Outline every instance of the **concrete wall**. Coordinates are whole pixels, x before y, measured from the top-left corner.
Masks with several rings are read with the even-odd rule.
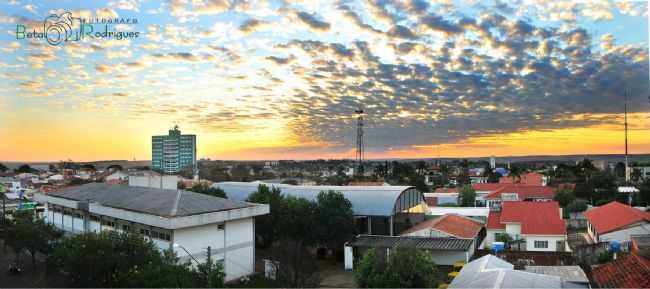
[[[561,250],[565,249],[566,236],[548,236],[528,235],[523,236],[526,240],[526,250],[529,251],[559,251],[556,245],[558,241],[563,241]],[[534,248],[534,241],[548,241],[548,248]]]
[[[206,250],[206,246],[211,246],[213,260],[225,260],[224,264],[227,281],[234,280],[254,273],[254,230],[253,217],[226,222],[224,226],[225,230],[219,230],[218,224],[214,224],[174,230],[173,237],[173,242],[181,245],[187,249],[199,262],[205,262],[207,257]],[[174,248],[174,249],[183,262],[191,259],[182,248]],[[225,239],[226,250],[224,250],[224,237]]]
[[[472,255],[466,251],[431,251],[431,255],[434,262],[438,265],[452,265],[458,261],[462,261],[469,262],[468,257]]]
[[[129,176],[129,186],[142,187],[147,187],[167,189],[177,189],[178,177],[173,175],[165,175],[163,176]]]
[[[643,224],[639,224],[629,227],[625,229],[615,231],[600,235],[598,242],[609,242],[613,240],[624,241],[630,241],[630,235],[639,235],[650,234],[650,223]]]
[[[521,225],[519,224],[506,224],[505,232],[512,236],[514,238],[521,236]]]

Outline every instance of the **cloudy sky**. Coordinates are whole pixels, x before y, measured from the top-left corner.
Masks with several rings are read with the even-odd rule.
[[[36,1],[12,0],[0,5],[0,160],[47,160],[150,159],[150,135],[163,134],[176,123],[184,133],[198,134],[198,156],[216,159],[275,159],[354,158],[355,108],[362,107],[366,112],[366,146],[368,158],[609,153],[623,153],[622,116],[625,90],[629,88],[630,150],[634,153],[650,153],[650,105],[648,101],[648,8],[645,1],[563,1],[534,0],[488,1],[469,0],[269,1],[175,0],[163,2],[145,0],[77,1]],[[108,31],[138,32],[138,38],[123,39],[90,37],[53,46],[43,39],[17,39],[17,24],[42,33],[46,16],[67,12],[81,19],[135,19],[137,24],[108,25]]]

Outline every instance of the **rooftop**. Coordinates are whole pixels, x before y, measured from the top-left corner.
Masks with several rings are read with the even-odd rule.
[[[560,208],[558,203],[553,201],[544,202],[507,201],[502,204],[501,212],[490,212],[488,219],[488,229],[505,229],[505,223],[517,223],[521,224],[521,234],[548,235],[566,235],[566,228],[564,220],[561,219],[560,212]]]
[[[562,288],[562,279],[559,277],[539,274],[515,270],[513,265],[493,255],[489,254],[470,262],[463,267],[458,275],[453,280],[448,288]]]
[[[242,208],[254,206],[256,204],[235,201],[182,190],[175,190],[144,187],[134,187],[126,185],[115,185],[103,183],[90,183],[71,187],[47,194],[47,196],[56,197],[77,201],[86,201],[97,202],[104,206],[164,217],[170,217],[187,216]]]
[[[589,284],[589,280],[585,273],[580,266],[526,266],[525,269],[526,272],[548,275],[561,277],[565,281],[575,283],[585,283]]]
[[[626,255],[622,255],[615,260],[601,265],[594,266],[592,270],[592,275],[595,282],[602,288],[650,288],[650,260],[644,258],[635,254],[628,254]]]
[[[464,238],[471,239],[476,237],[482,228],[483,224],[475,220],[455,214],[448,214],[440,217],[422,222],[412,227],[401,233],[401,235],[405,235],[422,230],[429,229],[440,231],[458,238]]]
[[[354,247],[390,248],[397,248],[401,247],[406,248],[411,248],[433,250],[453,251],[462,250],[468,250],[471,246],[473,240],[467,239],[444,238],[428,237],[389,236],[370,235],[360,235],[350,244]]]
[[[280,189],[282,194],[303,198],[314,201],[319,193],[325,191],[334,191],[341,192],[352,204],[354,214],[360,216],[392,216],[402,207],[410,207],[422,203],[424,199],[421,193],[411,186],[311,186],[280,184],[270,184],[262,182],[221,182],[211,185],[214,187],[219,187],[225,191],[229,198],[236,200],[243,201],[247,199],[250,194],[256,191],[259,185],[267,185],[269,188],[274,187]],[[405,198],[402,198],[403,204],[397,202],[402,193],[412,192],[411,196],[404,194]]]
[[[603,234],[614,231],[632,224],[645,221],[646,222],[650,222],[650,213],[642,211],[621,203],[614,201],[602,206],[586,211],[584,214],[586,218],[598,234]]]

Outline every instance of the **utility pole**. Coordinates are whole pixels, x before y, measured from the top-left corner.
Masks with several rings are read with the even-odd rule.
[[[357,175],[362,176],[363,174],[364,147],[363,136],[363,115],[364,111],[360,108],[354,111],[358,115],[357,120],[357,128],[356,151],[357,171]]]
[[[628,99],[630,92],[629,88],[627,88],[625,93],[624,108],[624,118],[625,140],[625,181],[628,182],[630,181],[630,172],[628,160],[628,130],[627,113],[627,109]]]
[[[212,264],[211,255],[211,248],[209,245],[207,248],[207,274],[206,272],[207,278],[207,286],[208,288],[212,288],[211,279]]]

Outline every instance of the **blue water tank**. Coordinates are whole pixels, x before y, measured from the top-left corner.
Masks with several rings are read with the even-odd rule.
[[[613,240],[609,242],[609,251],[614,252],[620,252],[621,248],[621,242],[617,240]]]
[[[493,249],[494,253],[497,253],[503,251],[505,249],[505,245],[504,242],[493,242]]]

